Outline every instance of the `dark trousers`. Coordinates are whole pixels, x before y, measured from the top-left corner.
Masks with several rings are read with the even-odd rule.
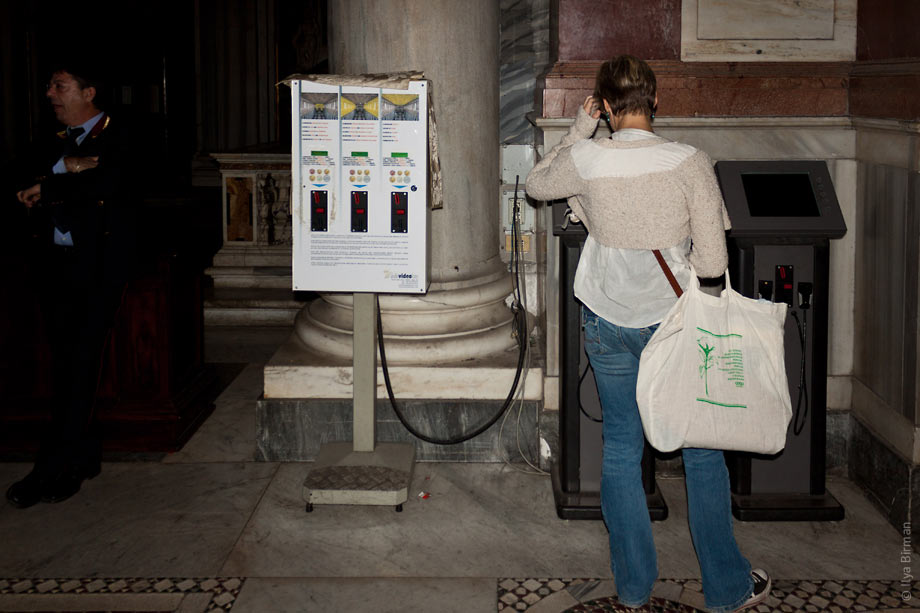
[[[52,354],[53,405],[51,425],[43,438],[35,468],[50,474],[73,468],[90,469],[99,463],[101,455],[101,440],[93,422],[95,399],[101,376],[106,346],[124,291],[124,284],[99,282],[76,268],[77,260],[73,248],[54,247],[49,255],[47,271],[39,296],[44,323]]]

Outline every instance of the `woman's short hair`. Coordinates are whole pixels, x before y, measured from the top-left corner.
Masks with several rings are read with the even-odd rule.
[[[603,63],[598,71],[594,95],[598,100],[602,99],[608,102],[614,115],[624,111],[628,113],[640,113],[650,116],[654,113],[656,96],[656,79],[653,71],[646,62],[631,55],[621,55]]]

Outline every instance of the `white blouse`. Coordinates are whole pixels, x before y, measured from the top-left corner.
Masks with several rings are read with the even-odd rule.
[[[574,291],[577,298],[595,313],[611,323],[624,327],[641,328],[661,322],[678,298],[651,250],[621,249],[601,245],[589,235],[579,260],[574,283]],[[628,175],[667,170],[680,164],[687,155],[676,142],[673,147],[656,147],[658,159],[650,160],[647,155],[629,155],[629,151],[621,153],[616,161],[617,174]],[[689,259],[690,240],[688,236],[681,244],[660,250],[680,286],[685,289],[691,278]],[[649,132],[637,129],[627,129],[613,133],[611,139],[628,141],[646,139],[653,135]]]

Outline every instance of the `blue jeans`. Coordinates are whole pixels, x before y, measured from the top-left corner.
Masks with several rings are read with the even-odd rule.
[[[594,371],[603,414],[603,459],[601,483],[602,512],[608,530],[612,569],[620,601],[627,606],[638,607],[648,601],[658,571],[656,553],[641,475],[641,462],[644,446],[644,437],[636,400],[636,386],[640,354],[658,325],[639,329],[621,327],[608,322],[585,307],[583,313],[585,348]],[[733,611],[746,601],[753,589],[750,563],[741,555],[733,534],[728,471],[721,451],[702,449],[682,449],[686,482],[690,531],[700,566],[706,605],[713,612]]]

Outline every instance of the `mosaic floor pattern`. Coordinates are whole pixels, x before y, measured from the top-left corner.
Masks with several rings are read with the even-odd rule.
[[[37,603],[48,602],[49,597],[70,595],[67,611],[127,610],[123,607],[145,595],[175,596],[172,600],[152,601],[148,598],[137,610],[170,612],[179,610],[204,612],[231,611],[245,583],[245,578],[222,577],[218,578],[26,578],[0,579],[0,611],[21,610],[55,610],[31,608]],[[775,580],[770,596],[764,603],[749,610],[758,613],[845,613],[869,611],[920,612],[920,581],[908,583],[886,580]],[[497,580],[497,610],[508,613],[529,611],[533,613],[599,613],[636,611],[620,604],[616,598],[612,581],[595,579],[501,578]],[[700,581],[665,579],[656,584],[651,601],[642,611],[654,613],[694,613],[705,610]],[[195,602],[181,602],[187,597],[194,597]]]
[[[770,596],[763,604],[748,610],[759,613],[818,613],[822,612],[843,613],[870,611],[920,611],[920,581],[902,582],[887,580],[774,580]],[[618,603],[612,581],[592,579],[523,579],[507,578],[498,580],[498,610],[506,612],[527,611],[546,613],[634,611]],[[698,580],[684,580],[664,579],[657,583],[646,611],[659,612],[691,613],[704,610],[702,587]]]
[[[30,604],[54,602],[53,598],[69,595],[67,611],[96,611],[110,608],[124,611],[119,607],[144,600],[144,611],[151,611],[150,606],[156,607],[157,601],[142,599],[142,595],[174,595],[178,598],[160,599],[159,603],[169,606],[160,611],[175,611],[178,605],[174,607],[168,603],[181,603],[183,596],[195,596],[200,605],[197,609],[201,611],[230,611],[246,579],[230,577],[226,578],[66,578],[48,579],[42,578],[0,579],[0,603],[27,603],[30,608],[17,610],[54,610],[31,608]],[[82,601],[90,608],[81,609],[78,604]],[[0,604],[0,611],[14,610]],[[191,610],[187,603],[183,610]]]

